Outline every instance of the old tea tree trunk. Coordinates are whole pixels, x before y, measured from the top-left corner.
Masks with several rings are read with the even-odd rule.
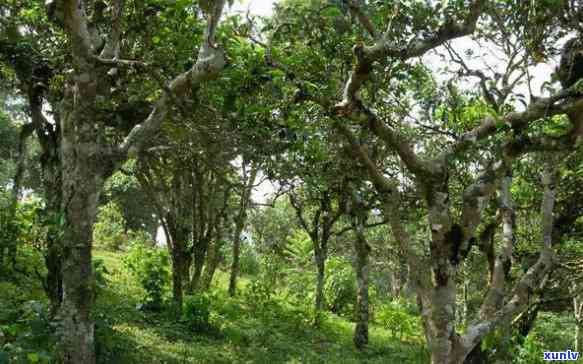
[[[93,289],[94,281],[91,262],[92,232],[100,192],[105,179],[129,156],[134,156],[144,148],[149,137],[158,131],[167,114],[173,97],[184,97],[197,84],[214,77],[224,66],[223,52],[213,44],[215,29],[223,7],[223,1],[216,1],[207,14],[208,24],[197,61],[191,69],[175,78],[170,84],[167,91],[157,102],[147,119],[132,130],[121,145],[107,145],[103,122],[94,118],[98,98],[107,100],[108,78],[103,76],[108,67],[133,65],[139,62],[117,60],[121,31],[122,1],[113,1],[112,31],[102,52],[98,54],[89,31],[84,0],[64,0],[57,3],[62,10],[65,31],[70,41],[74,70],[66,88],[60,111],[62,123],[61,133],[62,207],[65,219],[63,249],[63,300],[59,314],[62,362],[66,364],[95,364],[94,325],[91,315],[94,297]]]
[[[355,266],[356,270],[357,286],[356,322],[353,339],[356,348],[361,349],[365,348],[369,341],[369,330],[368,326],[369,316],[369,254],[371,249],[367,242],[364,231],[366,216],[362,211],[356,211],[357,215],[353,217],[354,222],[353,225],[355,233],[355,244],[356,259]]]
[[[447,163],[441,157],[429,163],[418,159],[406,145],[399,151],[408,168],[417,175],[417,187],[426,202],[428,210],[428,222],[431,229],[430,259],[409,249],[407,255],[410,265],[417,268],[412,277],[421,307],[424,329],[433,364],[461,364],[472,350],[485,336],[503,323],[511,320],[526,308],[531,294],[543,281],[552,266],[555,255],[552,246],[553,209],[555,197],[555,177],[550,161],[546,163],[542,181],[544,193],[541,210],[542,224],[542,246],[538,261],[511,287],[506,287],[505,272],[511,257],[514,240],[511,195],[511,162],[516,156],[528,151],[528,144],[511,141],[497,151],[484,170],[463,193],[462,215],[456,223],[450,211]],[[503,247],[491,266],[489,287],[477,320],[471,323],[462,334],[455,329],[456,315],[456,277],[458,264],[465,259],[477,227],[481,220],[484,201],[493,197],[498,187],[504,226]],[[366,150],[361,146],[353,133],[341,123],[336,127],[346,137],[362,163],[366,166],[374,186],[383,197],[383,213],[390,222],[396,238],[407,252],[408,239],[398,220],[398,207],[393,204],[399,199],[390,197],[398,195],[398,182],[387,178],[371,161]],[[369,122],[376,123],[376,118],[371,112]],[[428,264],[418,264],[424,261]]]

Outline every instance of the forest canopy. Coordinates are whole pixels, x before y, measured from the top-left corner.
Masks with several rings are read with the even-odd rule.
[[[0,0],[0,363],[304,363],[541,363],[548,359],[576,360],[583,348],[583,4],[577,0],[280,0],[261,16],[225,0]]]

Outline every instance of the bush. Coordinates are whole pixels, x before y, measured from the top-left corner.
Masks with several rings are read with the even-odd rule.
[[[207,294],[202,293],[200,294],[185,297],[183,307],[183,321],[193,330],[198,332],[203,331],[208,331],[210,325],[211,301]]]
[[[417,336],[421,331],[420,319],[419,316],[411,312],[411,310],[406,303],[400,300],[397,300],[381,306],[377,311],[376,316],[377,322],[378,322],[391,332],[392,337],[401,340],[405,336]]]
[[[102,259],[94,259],[92,262],[95,280],[94,279],[95,285],[95,295],[99,294],[102,290],[106,288],[108,284],[108,281],[106,276],[109,272]]]
[[[128,240],[125,230],[125,220],[119,207],[113,201],[108,203],[100,208],[94,228],[93,238],[96,246],[100,246],[109,250],[120,250],[125,245]]]
[[[512,350],[514,351],[515,363],[520,364],[544,364],[543,355],[544,351],[544,346],[541,341],[543,341],[535,334],[529,334],[524,341],[523,345],[518,345]]]
[[[0,363],[48,363],[52,362],[53,356],[53,351],[56,343],[55,338],[52,334],[53,329],[49,317],[47,308],[44,303],[37,301],[28,301],[18,307],[14,312],[18,318],[5,325],[0,324]]]
[[[355,279],[355,273],[350,262],[343,258],[339,257],[331,257],[328,261],[326,267],[326,282],[324,288],[324,296],[330,310],[335,313],[343,316],[352,318],[354,314],[354,305],[356,301],[357,291]]]
[[[129,245],[127,246],[140,245],[147,247],[152,247],[152,248],[156,247],[156,243],[152,237],[149,233],[143,230],[138,230],[136,231],[130,230],[127,235]]]
[[[127,268],[137,279],[139,283],[146,293],[144,299],[143,308],[156,311],[161,310],[163,303],[163,298],[167,289],[167,284],[170,278],[168,253],[164,250],[150,247],[146,247],[140,244],[134,244],[123,259],[124,263]]]
[[[240,269],[241,274],[249,275],[253,276],[258,274],[260,270],[260,263],[257,254],[249,244],[245,243],[241,244]]]

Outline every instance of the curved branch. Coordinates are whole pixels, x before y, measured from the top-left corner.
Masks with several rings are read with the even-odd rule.
[[[216,78],[219,72],[223,69],[226,64],[226,59],[223,50],[217,47],[214,42],[218,21],[222,13],[224,4],[224,0],[218,0],[213,2],[213,8],[208,17],[207,26],[204,36],[204,41],[199,51],[197,62],[193,65],[191,69],[178,76],[171,81],[168,87],[169,91],[163,94],[155,104],[153,109],[144,122],[137,125],[132,129],[122,144],[118,147],[118,152],[120,159],[135,156],[141,152],[146,146],[150,138],[157,133],[168,113],[172,103],[173,96],[180,97],[186,96],[191,89],[198,87],[204,82]]]

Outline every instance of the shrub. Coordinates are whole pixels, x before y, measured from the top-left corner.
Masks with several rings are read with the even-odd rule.
[[[206,293],[199,294],[185,297],[183,307],[183,320],[192,330],[200,332],[201,331],[207,331],[210,327],[211,300]]]
[[[253,276],[258,274],[260,270],[260,263],[258,257],[256,253],[250,245],[246,243],[241,244],[240,269],[241,274],[249,275]]]
[[[110,202],[100,208],[94,228],[93,238],[96,246],[100,246],[109,250],[120,250],[125,243],[127,242],[128,238],[125,231],[125,220],[119,207],[114,202]]]
[[[401,340],[405,336],[417,336],[421,331],[420,320],[419,316],[413,314],[407,304],[400,300],[395,300],[395,301],[382,305],[376,312],[376,318],[378,322],[391,332],[392,337]]]
[[[55,338],[52,334],[53,329],[49,317],[47,308],[44,303],[37,301],[28,301],[18,307],[15,311],[19,318],[6,325],[0,325],[0,363],[48,363],[52,362],[55,343]]]
[[[535,334],[529,334],[524,341],[523,345],[518,345],[514,348],[515,362],[518,364],[540,364],[544,363],[543,359],[544,345],[540,341],[544,341]]]
[[[92,262],[95,280],[95,293],[98,294],[107,287],[108,281],[106,276],[109,272],[102,259],[94,259]]]
[[[124,263],[127,268],[137,279],[141,286],[146,291],[143,308],[156,311],[162,308],[164,294],[165,294],[170,275],[168,253],[164,250],[150,247],[146,247],[140,244],[134,244],[123,259]]]
[[[348,317],[353,317],[354,313],[354,305],[356,301],[357,292],[355,278],[355,273],[352,266],[348,260],[340,257],[331,257],[328,261],[326,267],[326,282],[324,288],[325,299],[330,310],[334,313]]]
[[[260,310],[268,305],[274,292],[271,285],[263,279],[253,279],[247,286],[244,292],[244,296],[249,305],[253,308]]]
[[[149,233],[143,230],[138,230],[136,231],[130,230],[127,235],[129,246],[137,245],[141,245],[147,247],[156,247],[156,243],[152,237]]]

